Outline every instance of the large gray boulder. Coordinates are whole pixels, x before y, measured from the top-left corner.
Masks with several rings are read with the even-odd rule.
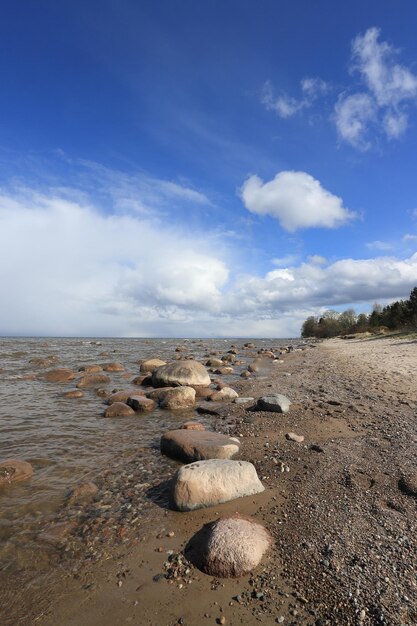
[[[200,549],[201,559],[201,569],[209,575],[222,578],[229,577],[240,577],[249,573],[258,566],[272,542],[272,538],[267,529],[252,518],[236,514],[232,516],[221,518],[204,529],[206,533],[201,533],[199,540],[203,544]]]
[[[291,402],[286,396],[277,393],[273,393],[262,397],[258,399],[256,407],[257,410],[275,412],[284,413],[288,413],[291,403]]]
[[[156,369],[152,375],[152,383],[154,387],[175,386],[202,386],[206,387],[210,385],[211,381],[208,373],[203,364],[193,360],[187,360],[185,361],[177,361],[169,363]]]
[[[161,452],[172,458],[188,463],[201,460],[214,459],[229,459],[239,451],[240,443],[238,439],[229,437],[215,432],[180,429],[166,432],[161,438]]]
[[[183,511],[188,511],[200,508],[212,506],[238,498],[255,494],[264,491],[264,487],[258,477],[255,467],[250,462],[219,459],[212,459],[192,463],[181,468],[177,473],[174,479],[172,494],[172,502],[176,509]]]

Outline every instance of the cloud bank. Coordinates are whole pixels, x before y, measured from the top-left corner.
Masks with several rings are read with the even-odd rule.
[[[283,228],[290,232],[294,232],[298,229],[315,227],[334,228],[342,225],[354,217],[354,213],[343,207],[342,200],[322,187],[320,182],[305,172],[284,171],[277,174],[273,180],[265,183],[256,175],[249,176],[239,192],[246,208],[253,213],[260,215],[268,215],[278,219]]]
[[[3,298],[0,335],[133,336],[296,336],[305,318],[323,308],[408,296],[417,276],[417,253],[407,259],[383,256],[366,260],[344,259],[331,263],[318,254],[301,263],[296,256],[270,261],[273,269],[262,276],[236,273],[233,248],[228,248],[208,231],[191,235],[155,216],[103,211],[98,201],[85,193],[51,190],[24,189],[0,191],[0,287]],[[311,178],[308,183],[338,211],[342,204]]]

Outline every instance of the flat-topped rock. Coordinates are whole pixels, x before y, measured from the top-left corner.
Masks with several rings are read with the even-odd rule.
[[[33,474],[33,468],[31,464],[25,461],[14,459],[10,459],[0,462],[0,487],[9,485],[9,484],[23,481],[29,479]]]
[[[60,368],[52,370],[45,372],[41,377],[48,382],[57,383],[66,382],[75,379],[75,373],[71,369],[65,368]]]
[[[129,397],[127,401],[128,406],[132,408],[135,412],[145,412],[152,411],[155,407],[155,402],[151,399],[144,396],[136,395],[132,395],[134,396]]]
[[[186,556],[206,573],[211,576],[222,578],[235,578],[243,576],[255,569],[260,563],[266,552],[272,543],[272,536],[265,527],[252,518],[237,514],[227,517],[223,517],[205,526],[192,538],[186,549]]]
[[[237,498],[255,494],[264,491],[264,487],[258,477],[255,467],[250,462],[219,459],[212,459],[192,463],[181,468],[177,473],[174,479],[172,494],[172,502],[175,508],[181,511],[188,511],[200,508],[212,506],[232,500]]]
[[[120,372],[124,371],[124,368],[122,364],[118,362],[109,362],[111,363],[106,363],[102,365],[103,370],[107,372]]]
[[[103,369],[101,365],[96,364],[92,364],[90,365],[86,365],[79,367],[79,371],[86,373],[84,374],[89,374],[101,372]]]
[[[206,429],[203,423],[192,421],[186,421],[188,422],[183,423],[181,427],[181,429],[194,430],[205,431]]]
[[[126,403],[130,396],[139,395],[137,390],[129,389],[131,390],[121,390],[112,394],[108,396],[106,402],[110,405],[116,402]]]
[[[232,401],[236,404],[247,404],[255,401],[253,397],[237,397]]]
[[[223,417],[229,415],[229,410],[225,404],[221,402],[215,402],[211,401],[201,401],[196,408],[197,413],[204,415],[210,415]]]
[[[196,361],[190,360],[184,361],[176,361],[160,367],[155,370],[152,375],[152,383],[154,387],[175,386],[201,386],[205,387],[209,386],[211,382],[210,377],[204,365]]]
[[[284,413],[288,413],[291,403],[291,402],[286,396],[277,393],[273,393],[262,397],[258,399],[256,407],[257,410],[275,412]]]
[[[110,377],[105,374],[96,373],[98,374],[89,374],[82,377],[76,386],[77,388],[94,387],[104,384],[108,383],[111,381]]]
[[[63,397],[70,399],[80,398],[84,396],[84,392],[80,390],[74,389],[73,389],[63,393]]]
[[[159,367],[166,365],[166,362],[162,360],[157,358],[152,358],[154,359],[148,359],[142,362],[140,366],[140,372],[144,374],[150,373],[154,373],[152,372]]]
[[[239,440],[227,436],[219,433],[208,431],[200,431],[183,429],[166,432],[161,438],[161,452],[172,458],[188,463],[201,460],[212,459],[228,459],[235,455],[239,450],[240,444]]]

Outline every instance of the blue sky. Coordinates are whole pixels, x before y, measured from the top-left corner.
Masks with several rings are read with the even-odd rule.
[[[2,96],[0,102],[0,285],[9,300],[0,320],[0,334],[162,336],[296,336],[305,317],[329,308],[369,310],[373,303],[406,297],[417,282],[417,43],[415,38],[416,2],[361,2],[297,1],[115,1],[57,3],[40,0],[36,3],[3,3],[0,23]]]

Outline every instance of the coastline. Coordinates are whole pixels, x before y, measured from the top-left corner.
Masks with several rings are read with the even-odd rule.
[[[311,349],[285,355],[284,363],[269,370],[266,376],[237,381],[232,385],[240,395],[258,397],[272,390],[286,395],[294,402],[288,415],[249,411],[241,406],[228,404],[228,419],[212,418],[213,428],[242,438],[242,447],[238,458],[254,462],[266,492],[186,514],[170,510],[166,503],[166,484],[152,493],[153,521],[120,545],[111,546],[106,557],[62,574],[59,583],[52,589],[40,589],[38,606],[20,620],[3,623],[20,624],[109,626],[118,623],[145,624],[149,626],[215,624],[223,616],[229,625],[272,624],[411,624],[417,622],[417,605],[414,564],[417,554],[415,539],[416,499],[401,492],[397,486],[402,474],[415,468],[415,418],[417,401],[415,379],[417,344],[412,340],[385,339],[377,340],[328,340]],[[215,580],[193,568],[190,575],[191,583],[180,585],[162,577],[169,550],[179,555],[193,534],[205,523],[234,511],[254,516],[271,531],[276,544],[252,576]],[[302,445],[285,439],[288,430],[306,436]],[[281,472],[282,464],[289,467],[289,472]]]

